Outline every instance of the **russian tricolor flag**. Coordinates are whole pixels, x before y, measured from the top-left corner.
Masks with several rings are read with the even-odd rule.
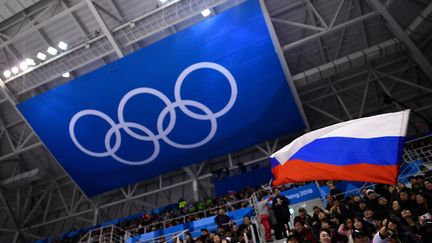
[[[299,182],[317,180],[341,180],[371,182],[387,184],[396,184],[398,175],[398,163],[403,151],[403,146],[409,119],[409,109],[401,112],[389,113],[370,117],[347,121],[310,132],[298,138],[271,156],[272,172],[275,177],[274,183],[275,186],[291,182]]]

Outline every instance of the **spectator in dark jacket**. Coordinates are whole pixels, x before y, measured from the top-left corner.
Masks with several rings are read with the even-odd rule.
[[[336,188],[336,186],[332,183],[328,185],[330,189],[330,193],[329,194],[334,198],[340,201],[344,200],[344,195],[342,191]]]
[[[230,217],[226,215],[225,211],[223,209],[219,209],[218,214],[214,219],[215,224],[219,226],[222,226],[225,230],[229,230],[229,224],[231,219]]]
[[[300,220],[296,221],[295,220],[294,226],[295,230],[294,234],[298,236],[296,238],[300,239],[301,242],[308,243],[313,243],[317,242],[314,237],[313,232],[309,229],[306,228],[304,222]]]
[[[275,235],[277,240],[282,239],[283,235],[285,238],[287,237],[286,230],[289,230],[290,213],[289,208],[290,200],[284,196],[280,195],[280,193],[279,189],[275,189],[274,191],[274,195],[272,205],[272,209],[274,212],[276,219],[277,223],[275,231]]]

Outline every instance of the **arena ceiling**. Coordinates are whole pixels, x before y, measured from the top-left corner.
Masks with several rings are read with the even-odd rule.
[[[176,201],[179,195],[191,199],[212,194],[211,172],[224,166],[235,168],[236,162],[255,163],[265,162],[268,156],[291,137],[285,137],[177,171],[89,199],[79,189],[46,149],[14,106],[19,103],[107,64],[204,19],[200,11],[210,9],[213,16],[242,2],[241,0],[165,0],[99,0],[0,0],[0,222],[0,242],[30,241],[115,218]],[[409,108],[420,114],[410,121],[410,134],[419,134],[430,126],[432,114],[432,67],[431,63],[432,45],[432,2],[425,0],[387,1],[371,0],[263,0],[279,43],[277,48],[283,53],[289,69],[290,77],[295,86],[311,129],[350,119]],[[45,52],[49,46],[56,47],[61,40],[69,46],[43,61],[36,58],[38,52]],[[5,76],[5,72],[28,58],[34,59],[34,65]]]

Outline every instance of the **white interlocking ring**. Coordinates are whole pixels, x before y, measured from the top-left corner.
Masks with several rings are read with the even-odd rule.
[[[141,165],[149,163],[155,160],[159,154],[160,150],[160,145],[159,140],[161,139],[170,146],[181,149],[187,149],[199,147],[209,142],[215,135],[217,131],[217,121],[216,119],[226,114],[233,106],[237,97],[237,84],[232,74],[224,67],[218,64],[210,62],[200,62],[187,67],[178,77],[175,84],[174,91],[175,102],[171,102],[168,97],[158,90],[146,87],[137,88],[130,91],[121,99],[117,110],[118,124],[106,114],[97,110],[88,109],[80,111],[73,116],[69,124],[69,132],[72,140],[79,150],[88,155],[95,157],[111,157],[118,162],[129,165]],[[231,94],[229,101],[220,111],[214,112],[210,110],[207,106],[199,102],[192,100],[183,100],[181,97],[181,86],[186,77],[193,71],[204,68],[215,70],[223,74],[230,84]],[[138,123],[125,121],[124,112],[125,107],[128,101],[135,96],[144,94],[153,95],[160,99],[165,105],[158,117],[157,122],[157,134],[153,133],[150,129]],[[79,143],[75,133],[75,127],[78,120],[85,116],[95,116],[100,118],[107,122],[111,127],[105,135],[104,141],[106,152],[98,152],[92,151],[86,148]],[[182,144],[172,141],[168,136],[174,128],[176,121],[176,110],[177,106],[185,115],[198,120],[209,120],[211,126],[209,134],[200,141],[190,144]],[[152,141],[154,149],[153,153],[146,159],[138,161],[132,161],[121,158],[116,153],[119,149],[121,145],[121,129],[130,136],[140,141]],[[187,108],[190,106],[200,110],[205,114],[198,114]],[[164,120],[169,113],[169,121],[165,129],[163,125]],[[112,135],[116,138],[114,144],[111,146]],[[138,130],[142,133],[134,132]]]
[[[186,149],[193,148],[201,146],[205,144],[212,139],[215,134],[217,130],[217,122],[215,116],[212,116],[212,113],[210,109],[201,103],[195,101],[189,100],[181,100],[181,105],[178,101],[173,103],[174,107],[180,107],[180,105],[187,106],[192,106],[197,108],[201,110],[208,116],[211,123],[211,129],[208,135],[202,140],[198,142],[191,144],[180,144],[172,141],[166,136],[162,136],[163,141],[172,146],[177,148]],[[163,131],[163,121],[167,113],[170,108],[165,107],[161,112],[158,118],[157,123],[157,128],[160,135]]]
[[[181,86],[185,78],[192,72],[196,70],[205,68],[209,69],[213,69],[223,74],[228,81],[230,85],[231,89],[231,95],[229,100],[226,106],[219,111],[215,113],[212,112],[212,117],[213,115],[215,119],[227,113],[231,109],[234,104],[237,97],[237,87],[236,82],[233,76],[227,69],[220,65],[215,63],[207,62],[201,62],[192,65],[187,68],[181,73],[177,79],[175,86],[174,93],[176,101],[179,105],[179,108],[187,115],[191,117],[196,119],[205,120],[209,119],[209,117],[205,115],[198,114],[191,111],[181,102],[182,98],[181,97]]]

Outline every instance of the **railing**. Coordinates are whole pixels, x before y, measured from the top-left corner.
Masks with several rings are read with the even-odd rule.
[[[432,164],[432,136],[428,136],[421,139],[411,141],[406,143],[404,155],[403,157],[405,161],[409,160],[413,161],[418,160],[426,164]],[[416,145],[420,147],[413,148],[409,147],[413,144],[418,144]]]
[[[106,226],[92,230],[86,233],[78,242],[79,243],[89,243],[93,242],[106,243],[112,243],[123,242],[127,239],[124,236],[125,231],[122,229],[114,225],[108,225],[110,226]]]
[[[139,227],[132,229],[127,230],[131,232],[135,230],[137,232],[141,230],[142,229],[144,229],[143,233],[146,233],[152,231],[154,231],[150,229],[154,226],[162,226],[162,228],[166,228],[167,225],[172,222],[179,221],[183,223],[187,223],[186,219],[193,216],[198,215],[205,217],[203,218],[215,215],[210,213],[212,211],[216,211],[220,209],[224,209],[226,212],[231,211],[229,207],[233,207],[236,205],[241,204],[245,202],[248,202],[249,199],[241,199],[243,200],[236,201],[232,203],[222,205],[207,209],[188,214],[173,218],[166,219],[166,220],[146,225],[140,225]]]
[[[176,232],[156,237],[151,239],[141,240],[140,241],[139,235],[130,235],[128,236],[138,241],[133,243],[151,243],[164,242],[168,242],[177,243],[178,238],[179,239],[183,239],[184,242],[184,240],[185,234],[190,230],[184,230],[182,231]],[[257,243],[262,242],[266,242],[264,241],[258,241],[258,239],[252,226],[250,226],[249,230],[251,233],[251,241],[246,241],[248,242]],[[205,228],[209,231],[216,230],[218,226],[214,225],[210,227]],[[242,222],[242,219],[238,219],[233,221],[234,223],[239,224]],[[201,229],[200,229],[190,232],[190,234],[193,235],[197,232],[200,232]],[[248,237],[244,235],[246,240]]]
[[[249,199],[249,204],[252,206],[254,214],[254,222],[257,227],[258,238],[259,242],[266,242],[265,237],[265,231],[264,226],[260,223],[261,217],[260,213],[259,212],[257,203],[259,202],[257,195],[259,193],[255,191]]]

